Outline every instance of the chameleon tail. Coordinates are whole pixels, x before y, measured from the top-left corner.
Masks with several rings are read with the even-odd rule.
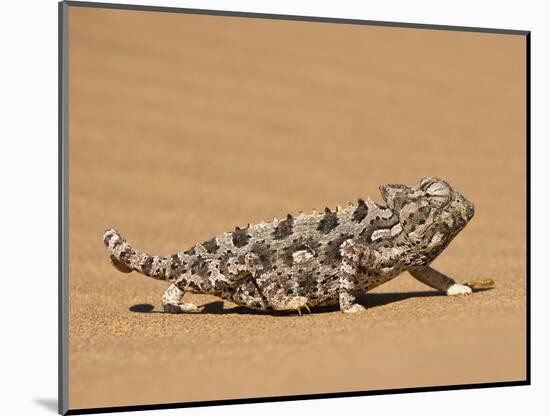
[[[129,273],[133,271],[139,272],[147,276],[160,280],[168,280],[168,276],[172,271],[171,262],[171,258],[159,256],[154,256],[135,250],[118,231],[111,229],[107,229],[103,235],[103,242],[110,255],[110,260],[113,266],[118,270],[124,273]]]

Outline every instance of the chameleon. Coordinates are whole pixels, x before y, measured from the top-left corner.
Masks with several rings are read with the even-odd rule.
[[[180,252],[165,256],[150,255],[134,249],[116,229],[107,229],[103,235],[103,242],[108,252],[111,264],[121,272],[128,273],[135,271],[155,279],[170,282],[161,299],[164,311],[170,313],[188,313],[201,311],[197,305],[181,300],[186,292],[209,294],[255,310],[287,311],[300,311],[315,307],[337,305],[343,313],[357,313],[367,309],[356,300],[360,295],[373,289],[406,271],[419,281],[450,296],[472,293],[471,287],[458,283],[429,265],[439,255],[474,216],[474,205],[446,181],[436,177],[424,177],[414,186],[391,184],[378,187],[385,204],[379,204],[368,198],[332,210],[327,208],[322,212],[301,213],[295,217],[289,214],[285,218],[236,228],[230,232],[225,232]]]

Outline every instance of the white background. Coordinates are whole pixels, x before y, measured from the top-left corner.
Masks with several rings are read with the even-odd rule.
[[[1,200],[1,310],[0,355],[3,386],[0,391],[2,414],[53,415],[57,396],[57,83],[57,3],[52,0],[3,1],[0,16],[0,76]],[[532,282],[532,386],[520,387],[337,399],[141,412],[148,415],[235,415],[329,413],[336,414],[343,412],[377,415],[398,413],[430,415],[498,414],[502,415],[541,414],[549,411],[545,396],[550,392],[548,303],[549,279],[545,259],[549,223],[545,222],[548,199],[547,165],[549,133],[548,124],[550,17],[542,1],[411,1],[360,2],[339,0],[310,2],[283,0],[255,1],[228,0],[220,1],[142,1],[141,4],[299,15],[514,29],[532,31]]]

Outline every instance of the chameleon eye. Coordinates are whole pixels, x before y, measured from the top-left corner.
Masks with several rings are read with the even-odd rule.
[[[450,201],[451,197],[451,192],[450,188],[446,183],[442,181],[438,181],[433,183],[426,188],[425,192],[428,197],[435,205],[440,207],[446,205]]]

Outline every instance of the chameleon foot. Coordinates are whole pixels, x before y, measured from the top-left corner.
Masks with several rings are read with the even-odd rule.
[[[308,305],[306,304],[305,304],[302,306],[297,308],[297,310],[300,316],[302,315],[302,311],[301,308],[303,307],[309,312],[307,313],[311,313],[311,311]]]
[[[456,283],[455,283],[447,289],[447,295],[450,296],[454,296],[471,294],[472,293],[472,289],[468,286]]]
[[[366,311],[366,309],[363,305],[355,303],[351,307],[342,310],[343,313],[352,314],[360,313]]]
[[[178,314],[181,313],[195,313],[199,312],[199,310],[197,306],[191,303],[181,303],[175,304],[169,303],[163,305],[164,309],[165,312]]]

